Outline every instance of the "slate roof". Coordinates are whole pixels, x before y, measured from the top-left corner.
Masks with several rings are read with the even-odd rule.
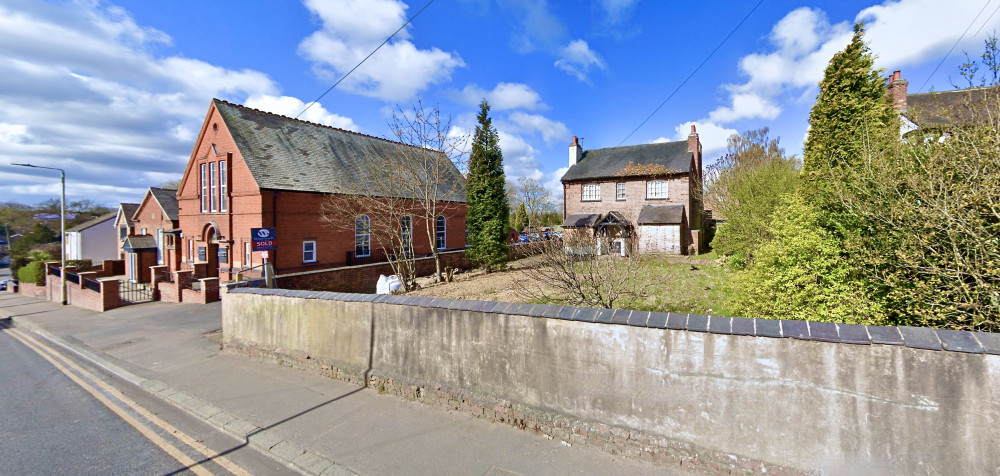
[[[685,213],[683,204],[659,204],[657,205],[644,205],[640,211],[637,221],[638,225],[661,225],[668,224],[670,225],[683,223]]]
[[[158,188],[156,187],[150,187],[149,191],[160,206],[167,218],[172,221],[178,221],[178,204],[176,196],[176,190]]]
[[[112,212],[107,214],[96,217],[88,221],[75,226],[65,231],[68,232],[78,232],[92,227],[99,224],[115,218],[117,214],[116,212]]]
[[[616,177],[629,163],[636,165],[645,165],[658,164],[668,169],[680,172],[689,172],[692,158],[692,153],[688,151],[688,141],[683,141],[650,144],[634,145],[591,150],[584,152],[580,161],[569,169],[562,178],[563,182],[579,180]]]
[[[400,143],[257,110],[215,99],[214,103],[241,153],[254,179],[260,188],[265,189],[328,193],[337,193],[346,190],[356,190],[359,184],[365,181],[360,172],[360,158],[373,152],[390,160],[405,160],[405,154],[423,150]],[[446,201],[465,202],[465,181],[458,169],[441,153],[449,168],[441,196]],[[381,184],[372,184],[368,188],[374,192]]]
[[[120,208],[122,213],[125,218],[126,223],[129,227],[133,226],[133,217],[135,213],[139,208],[139,204],[135,203],[120,203]]]
[[[972,104],[981,104],[986,101],[991,101],[989,87],[913,94],[907,94],[907,110],[902,114],[923,129],[974,123],[987,120],[984,116],[978,118],[968,106]],[[996,101],[995,96],[992,101]]]
[[[139,236],[127,236],[122,247],[123,251],[131,252],[132,251],[146,249],[156,249],[156,240],[153,236],[147,235],[143,235]]]
[[[601,215],[599,214],[571,214],[566,218],[562,224],[562,228],[576,228],[593,227],[599,219]]]

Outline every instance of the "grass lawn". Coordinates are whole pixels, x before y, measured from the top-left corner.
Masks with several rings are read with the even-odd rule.
[[[681,256],[655,256],[646,260],[640,273],[647,285],[644,295],[630,308],[640,310],[720,315],[731,315],[727,308],[730,272],[723,266],[717,263],[713,254],[692,258]],[[481,271],[466,272],[456,275],[454,283],[442,284],[432,284],[427,280],[421,280],[422,289],[411,291],[408,295],[461,299],[514,302],[540,302],[523,292],[523,283],[531,282],[532,257],[511,263],[508,271],[487,274]]]

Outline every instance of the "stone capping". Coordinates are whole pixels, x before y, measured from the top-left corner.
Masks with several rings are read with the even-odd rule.
[[[229,294],[253,294],[353,302],[365,302],[512,315],[649,328],[692,331],[701,333],[794,339],[830,343],[862,345],[896,345],[925,350],[1000,355],[1000,333],[973,332],[902,326],[894,327],[871,326],[807,321],[752,319],[692,314],[603,309],[569,306],[461,300],[400,295],[386,295],[256,288],[234,288]]]

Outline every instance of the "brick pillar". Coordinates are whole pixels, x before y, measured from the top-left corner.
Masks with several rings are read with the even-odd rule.
[[[203,278],[207,277],[208,267],[208,262],[198,262],[192,264],[193,272],[193,277],[197,279]]]
[[[201,286],[201,291],[204,303],[214,302],[219,300],[219,278],[214,277],[212,278],[205,278],[199,279]]]
[[[101,312],[119,307],[121,306],[120,297],[120,283],[118,279],[110,278],[105,278],[98,281],[101,283],[101,298],[103,308]]]

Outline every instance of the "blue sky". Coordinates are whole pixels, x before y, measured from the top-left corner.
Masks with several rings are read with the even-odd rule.
[[[509,178],[532,177],[559,191],[558,180],[567,165],[567,145],[576,134],[586,149],[683,139],[696,123],[710,163],[725,151],[725,138],[732,133],[767,126],[789,152],[800,154],[818,84],[829,58],[848,43],[854,21],[865,20],[869,44],[887,73],[900,68],[911,92],[952,89],[965,51],[978,56],[986,36],[1000,28],[1000,0],[928,0],[819,2],[764,0],[735,33],[654,116],[629,138],[629,134],[673,92],[757,4],[757,0],[722,2],[486,0],[435,0],[416,20],[303,116],[307,120],[388,138],[387,121],[395,107],[409,108],[419,99],[453,117],[456,134],[471,131],[478,102],[485,97],[491,102]],[[108,205],[140,199],[146,187],[180,177],[212,97],[292,116],[324,91],[427,3],[391,0],[217,1],[80,0],[74,1],[0,0],[0,201],[36,202],[59,195],[57,174],[5,165],[16,161],[66,169],[69,199],[89,198]]]

